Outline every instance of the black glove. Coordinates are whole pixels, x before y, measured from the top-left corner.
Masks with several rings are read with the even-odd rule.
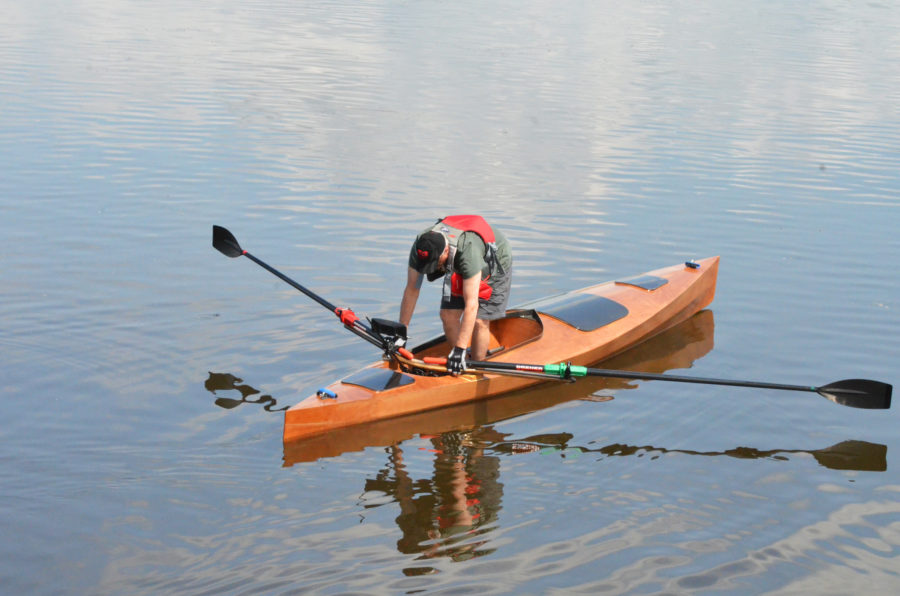
[[[389,355],[401,349],[405,348],[407,341],[407,337],[403,336],[398,336],[391,341],[386,351]]]
[[[405,347],[407,340],[407,327],[398,322],[380,318],[372,318],[370,321],[372,330],[376,335],[382,339],[386,354],[390,354],[401,348]]]
[[[454,376],[461,374],[462,372],[466,370],[465,361],[465,348],[454,347],[448,356],[446,366],[448,371]]]

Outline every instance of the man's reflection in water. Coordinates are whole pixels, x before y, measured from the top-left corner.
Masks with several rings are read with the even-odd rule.
[[[498,456],[485,454],[485,448],[503,437],[491,428],[482,428],[469,432],[451,432],[429,438],[433,455],[433,473],[430,479],[414,479],[409,475],[400,446],[389,447],[390,459],[388,465],[373,478],[366,481],[366,491],[379,491],[392,496],[399,505],[400,513],[396,521],[403,535],[398,541],[398,550],[405,554],[421,553],[421,558],[444,556],[459,561],[490,554],[494,549],[483,548],[487,540],[478,538],[490,532],[501,507],[503,485],[499,482],[500,462]]]

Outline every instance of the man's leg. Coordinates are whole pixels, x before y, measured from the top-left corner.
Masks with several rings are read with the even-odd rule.
[[[486,356],[490,340],[490,321],[482,319],[477,319],[474,326],[471,344],[471,360],[484,360]]]
[[[470,347],[470,359],[475,360],[482,360],[486,357],[488,348],[490,341],[490,321],[481,319],[477,319],[474,326]],[[450,344],[455,346],[461,322],[461,317],[462,311],[457,309],[442,309],[440,312],[445,334]]]
[[[482,360],[486,358],[490,343],[490,321],[499,319],[505,316],[508,303],[511,284],[511,267],[502,274],[498,274],[491,278],[492,293],[489,299],[479,301],[478,317],[474,326],[471,347],[471,360]]]
[[[461,321],[462,310],[453,308],[442,308],[440,311],[440,317],[442,322],[445,335],[451,347],[455,345],[459,330]]]

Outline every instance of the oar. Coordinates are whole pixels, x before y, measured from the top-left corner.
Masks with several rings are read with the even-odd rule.
[[[731,380],[592,368],[565,363],[541,365],[483,361],[466,362],[466,368],[487,372],[518,375],[527,374],[542,376],[551,379],[573,379],[577,377],[590,376],[643,380],[651,380],[783,390],[814,392],[837,404],[851,407],[867,409],[890,409],[892,389],[890,384],[872,380],[860,379],[851,379],[834,382],[820,387]],[[425,358],[427,364],[446,364],[446,358]]]
[[[241,248],[233,234],[224,227],[213,225],[212,246],[228,257],[234,258],[242,256],[246,257],[289,284],[330,311],[336,314],[346,328],[382,349],[386,348],[384,340],[379,336],[349,308],[340,308],[293,280]]]

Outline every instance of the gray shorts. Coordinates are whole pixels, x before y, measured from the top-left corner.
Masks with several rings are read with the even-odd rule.
[[[511,267],[506,271],[494,275],[486,281],[492,289],[491,297],[487,300],[479,299],[479,305],[477,318],[483,320],[496,320],[504,317],[508,306],[512,274]],[[441,304],[441,310],[462,310],[464,306],[464,300],[462,296],[453,295],[449,294],[449,284],[445,284]]]

